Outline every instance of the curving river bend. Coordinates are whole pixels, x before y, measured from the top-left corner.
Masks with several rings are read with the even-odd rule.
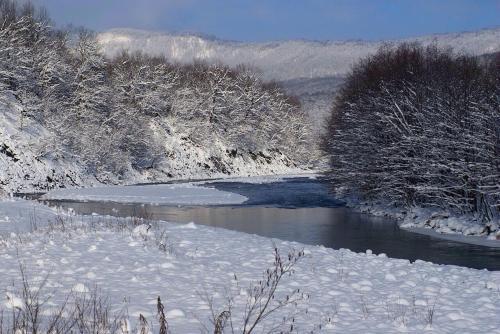
[[[461,243],[409,232],[399,228],[396,222],[386,218],[372,216],[355,212],[347,208],[328,193],[328,186],[324,180],[298,177],[278,182],[259,184],[220,181],[208,184],[218,189],[236,193],[249,197],[248,201],[241,205],[233,206],[180,207],[142,204],[123,204],[108,202],[46,201],[49,205],[73,209],[78,214],[90,214],[95,213],[122,217],[135,216],[175,222],[191,222],[256,234],[263,236],[334,248],[347,248],[354,251],[363,252],[370,248],[375,254],[384,253],[391,257],[408,259],[412,261],[419,259],[440,264],[451,264],[480,269],[500,270],[500,249]]]

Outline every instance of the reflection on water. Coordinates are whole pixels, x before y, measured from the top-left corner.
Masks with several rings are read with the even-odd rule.
[[[344,207],[306,207],[293,209],[273,206],[203,207],[180,208],[176,207],[143,205],[91,202],[87,203],[53,202],[64,208],[73,208],[77,213],[84,214],[97,213],[118,216],[136,216],[175,222],[191,222],[265,236],[315,245],[322,245],[333,248],[346,248],[359,252],[370,249],[377,253],[385,253],[391,257],[413,260],[419,259],[444,264],[453,264],[481,269],[500,270],[500,250],[442,240],[400,230],[395,222],[382,218],[356,213]]]

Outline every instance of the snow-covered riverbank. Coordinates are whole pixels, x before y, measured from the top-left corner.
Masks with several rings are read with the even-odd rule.
[[[155,320],[157,296],[161,296],[165,304],[167,319],[173,333],[195,333],[205,326],[210,327],[210,308],[207,300],[213,298],[214,306],[221,312],[227,304],[227,296],[233,297],[232,315],[235,327],[240,327],[251,283],[260,280],[265,269],[272,265],[274,244],[285,255],[289,249],[304,249],[305,257],[297,264],[294,275],[285,277],[276,294],[283,297],[297,289],[306,294],[296,307],[288,307],[276,313],[265,322],[266,327],[282,322],[283,316],[294,314],[296,332],[302,333],[311,331],[330,333],[389,333],[430,331],[438,333],[500,333],[500,277],[497,272],[482,271],[453,266],[435,265],[427,262],[390,259],[382,254],[356,253],[344,249],[336,250],[270,239],[231,231],[192,224],[161,223],[150,225],[132,225],[132,220],[123,226],[123,220],[93,216],[85,218],[86,222],[81,225],[79,217],[63,218],[66,224],[56,223],[48,229],[39,224],[37,231],[7,235],[0,241],[1,277],[0,290],[9,297],[0,306],[3,310],[12,308],[12,296],[17,296],[21,287],[19,262],[25,267],[27,276],[34,283],[47,279],[43,293],[52,296],[49,304],[53,309],[62,302],[68,293],[86,294],[97,286],[101,293],[109,297],[113,312],[124,311],[133,328],[141,314],[153,324]],[[54,212],[45,216],[54,223],[57,216]],[[11,221],[9,227],[17,224]]]
[[[62,200],[115,202],[124,203],[142,203],[172,205],[221,205],[240,204],[246,201],[246,197],[233,193],[222,191],[206,186],[199,186],[188,183],[182,183],[178,184],[169,184],[134,186],[113,186],[78,189],[62,189],[54,190],[42,196],[42,200]]]
[[[229,177],[199,181],[190,181],[167,184],[154,184],[127,186],[111,186],[87,188],[61,189],[52,190],[42,196],[42,200],[96,201],[106,202],[129,203],[136,203],[170,205],[234,205],[244,203],[248,198],[234,193],[218,190],[213,187],[210,183],[219,182],[229,183],[233,182],[259,184],[279,182],[283,182],[287,179],[299,177],[314,179],[320,175],[310,172],[309,173],[272,175],[245,177]]]
[[[416,208],[409,210],[379,203],[368,203],[350,198],[346,200],[348,207],[359,212],[396,219],[400,227],[411,232],[423,234],[443,239],[466,243],[491,247],[500,247],[500,221],[496,217],[492,221],[486,224],[472,216],[463,215],[461,216],[434,209]]]

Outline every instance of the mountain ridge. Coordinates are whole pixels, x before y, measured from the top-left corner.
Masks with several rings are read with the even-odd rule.
[[[344,76],[355,62],[361,58],[374,53],[381,46],[386,43],[393,44],[404,42],[419,42],[425,45],[435,43],[441,47],[451,47],[458,52],[478,55],[500,51],[500,26],[476,31],[455,33],[437,34],[401,39],[374,41],[355,40],[343,41],[326,41],[294,40],[259,42],[245,42],[224,40],[211,36],[189,33],[173,33],[125,28],[117,28],[99,33],[97,37],[105,54],[112,57],[122,50],[139,51],[152,55],[161,55],[174,62],[186,63],[195,60],[200,60],[211,62],[219,61],[231,66],[246,64],[261,70],[265,80],[285,81],[293,79],[330,77]]]
[[[256,45],[261,44],[277,44],[291,42],[303,42],[315,44],[332,44],[355,43],[367,44],[385,42],[399,42],[424,38],[429,38],[434,37],[438,38],[443,36],[448,37],[453,36],[458,37],[467,34],[475,34],[495,32],[500,31],[500,26],[495,26],[493,27],[488,27],[475,30],[465,30],[457,32],[437,33],[411,36],[402,38],[395,38],[371,40],[358,38],[348,39],[341,39],[337,40],[333,39],[311,39],[303,38],[281,39],[261,41],[245,41],[221,38],[211,34],[207,34],[200,32],[192,31],[173,31],[153,30],[123,27],[117,27],[104,30],[97,33],[99,35],[112,32],[121,33],[139,33],[157,35],[166,35],[180,37],[197,37],[209,41],[217,42],[225,44],[252,44]]]

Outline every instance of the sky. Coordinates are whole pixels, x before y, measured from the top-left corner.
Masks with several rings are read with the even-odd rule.
[[[500,26],[500,0],[37,0],[31,2],[46,7],[57,25],[62,26],[70,23],[99,31],[115,28],[131,28],[160,31],[177,32],[194,32],[213,36],[223,39],[243,41],[260,41],[298,39],[321,40],[350,40],[354,39],[371,40],[393,39],[438,33],[470,31]]]

